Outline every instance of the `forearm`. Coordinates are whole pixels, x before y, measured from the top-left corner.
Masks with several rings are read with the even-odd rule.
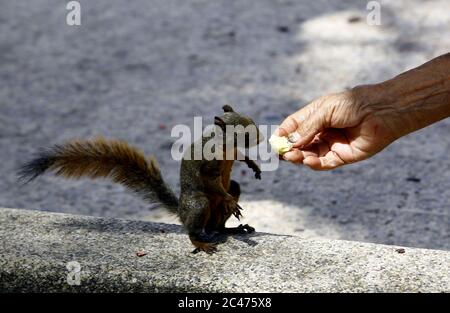
[[[399,137],[434,123],[440,120],[450,116],[450,52],[432,60],[418,67],[401,74],[387,81],[377,84],[364,87],[369,94],[362,102],[365,110],[372,111],[372,113],[386,116],[390,115],[395,118],[390,119],[386,119],[387,126],[396,130],[398,138]]]

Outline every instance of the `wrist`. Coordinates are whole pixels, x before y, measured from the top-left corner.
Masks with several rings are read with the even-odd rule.
[[[427,126],[445,118],[450,116],[450,54],[446,54],[432,60],[418,67],[408,71],[382,83],[370,85],[358,86],[353,89],[356,96],[362,104],[365,114],[382,117],[382,120],[391,128],[393,133],[399,137]]]
[[[356,98],[360,104],[361,110],[365,116],[376,118],[386,126],[394,137],[398,138],[425,127],[445,118],[450,116],[450,75],[447,76],[437,75],[435,73],[412,70],[389,80],[378,84],[358,86],[353,89]]]
[[[398,102],[398,97],[395,96],[393,90],[384,83],[377,83],[379,84],[361,85],[357,86],[352,89],[352,94],[361,116],[366,120],[374,120],[381,129],[386,141],[391,142],[417,129],[416,128],[415,121],[408,116],[401,108]]]

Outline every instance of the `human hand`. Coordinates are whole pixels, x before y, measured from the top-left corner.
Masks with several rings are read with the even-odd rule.
[[[326,170],[366,159],[380,151],[394,141],[402,136],[432,124],[450,116],[450,52],[431,60],[416,68],[412,69],[384,82],[372,85],[358,86],[348,91],[325,96],[315,100],[287,118],[283,122],[275,132],[276,136],[288,136],[294,144],[294,148],[282,156],[285,160],[306,165],[315,170]]]
[[[315,170],[327,170],[366,159],[380,151],[405,133],[402,127],[401,117],[393,107],[381,104],[373,105],[371,101],[365,100],[378,98],[379,90],[371,86],[361,86],[349,91],[328,95],[315,100],[288,117],[283,122],[275,132],[276,136],[287,136],[294,144],[293,149],[283,155],[283,159],[298,164],[303,164]]]

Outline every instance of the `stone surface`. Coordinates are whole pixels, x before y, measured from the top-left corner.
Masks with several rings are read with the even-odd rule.
[[[209,123],[224,103],[232,103],[238,111],[251,115],[259,123],[278,124],[285,117],[316,97],[360,84],[382,81],[450,50],[450,2],[446,0],[425,1],[411,0],[381,1],[381,26],[370,26],[365,23],[367,1],[217,0],[99,0],[93,1],[81,0],[82,26],[72,27],[65,25],[67,1],[51,0],[2,1],[0,12],[0,205],[65,213],[171,222],[177,222],[161,210],[149,211],[149,206],[120,187],[106,182],[66,181],[47,176],[23,187],[17,184],[15,170],[41,147],[76,137],[106,136],[124,139],[155,155],[169,184],[178,190],[178,163],[169,156],[171,144],[175,139],[170,136],[172,127],[178,124],[192,125],[194,115],[201,115]],[[275,172],[264,172],[261,181],[254,181],[248,170],[238,166],[233,177],[242,183],[242,202],[248,222],[261,231],[340,239],[450,250],[450,139],[450,121],[446,120],[398,141],[372,159],[330,172],[320,173],[285,163]]]
[[[187,236],[179,226],[118,219],[108,219],[12,209],[0,209],[0,291],[71,292],[91,291],[100,292],[132,291],[169,292],[183,291],[196,292],[216,291],[221,292],[450,292],[450,252],[336,240],[306,239],[299,237],[256,232],[252,235],[229,238],[226,242],[220,245],[218,253],[211,255],[190,253],[192,248]],[[67,268],[68,262],[78,262],[81,268],[79,285],[69,285],[66,279],[74,279]],[[136,252],[142,252],[147,254],[138,258]]]

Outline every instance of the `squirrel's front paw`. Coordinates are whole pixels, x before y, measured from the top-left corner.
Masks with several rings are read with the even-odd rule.
[[[237,202],[234,198],[230,197],[224,200],[224,206],[226,215],[230,216],[232,214],[239,220],[242,215],[240,211],[243,210],[242,208]]]
[[[256,171],[255,174],[255,178],[261,180],[261,171]]]

